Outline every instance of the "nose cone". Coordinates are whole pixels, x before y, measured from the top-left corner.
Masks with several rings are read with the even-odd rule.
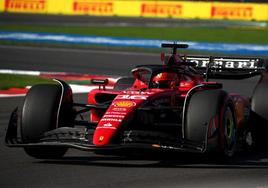
[[[93,144],[97,146],[102,146],[108,144],[112,138],[116,131],[116,128],[112,129],[113,128],[97,128],[95,131],[93,138]]]
[[[135,107],[136,103],[132,101],[122,100],[115,100],[106,112],[100,121],[95,131],[93,138],[93,144],[100,146],[105,145],[110,143],[112,139],[116,134],[117,133],[117,129],[121,126],[124,120],[124,119],[128,118],[131,113]]]
[[[155,94],[153,93],[148,92],[132,91],[123,91],[121,94],[117,95],[117,96],[112,103],[103,116],[95,130],[93,138],[93,144],[97,146],[103,146],[111,143],[112,140],[116,135],[118,131],[117,130],[121,127],[124,122],[130,118],[133,113],[140,105],[144,101],[151,95]]]

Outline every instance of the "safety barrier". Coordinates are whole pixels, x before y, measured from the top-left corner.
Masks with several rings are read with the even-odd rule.
[[[157,1],[149,0],[145,1],[139,0],[134,1],[126,0],[49,0],[0,0],[0,12],[28,13],[51,14],[83,15],[106,16],[116,16],[139,17],[176,18],[189,19],[215,19],[238,20],[245,20],[268,21],[268,3],[234,3],[206,2],[196,1],[198,2],[180,1]]]

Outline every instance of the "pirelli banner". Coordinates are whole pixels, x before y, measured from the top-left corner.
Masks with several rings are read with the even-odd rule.
[[[110,16],[144,17],[171,18],[196,19],[217,19],[240,20],[245,20],[268,21],[268,3],[230,3],[206,2],[197,1],[199,2],[175,1],[154,1],[150,0],[146,1],[114,0],[44,0],[0,0],[0,11],[5,12],[30,13],[53,14],[83,15]]]

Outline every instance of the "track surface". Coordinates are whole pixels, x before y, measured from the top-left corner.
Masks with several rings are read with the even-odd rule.
[[[247,155],[246,157],[241,153],[231,161],[227,162],[219,162],[207,157],[193,156],[171,156],[165,159],[159,158],[138,160],[137,158],[129,159],[117,157],[112,157],[98,156],[94,154],[74,150],[70,150],[64,159],[57,161],[35,160],[25,155],[22,149],[18,149],[8,148],[4,146],[4,137],[9,115],[14,107],[22,104],[23,97],[16,98],[0,98],[0,187],[93,187],[147,187],[241,187],[252,187],[261,188],[268,187],[268,152],[261,152]],[[98,51],[63,49],[33,48],[29,47],[6,47],[0,46],[0,69],[16,69],[50,71],[62,71],[86,73],[118,75],[127,75],[131,67],[138,64],[148,64],[159,62],[159,56],[155,54],[122,53],[105,51],[104,53]],[[250,95],[253,86],[256,82],[256,78],[243,81],[225,81],[226,89],[233,92],[241,92],[245,95]],[[79,95],[74,99],[85,103],[86,95]]]

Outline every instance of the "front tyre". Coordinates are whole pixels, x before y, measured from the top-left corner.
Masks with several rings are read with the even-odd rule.
[[[41,84],[33,86],[29,91],[26,96],[24,102],[22,110],[21,121],[21,135],[23,143],[37,143],[44,137],[44,133],[62,126],[71,126],[73,117],[74,119],[72,108],[73,99],[71,90],[67,84],[60,82],[62,84]],[[42,147],[25,147],[25,152],[29,155],[36,158],[58,158],[63,156],[68,149],[64,147],[44,146]]]

